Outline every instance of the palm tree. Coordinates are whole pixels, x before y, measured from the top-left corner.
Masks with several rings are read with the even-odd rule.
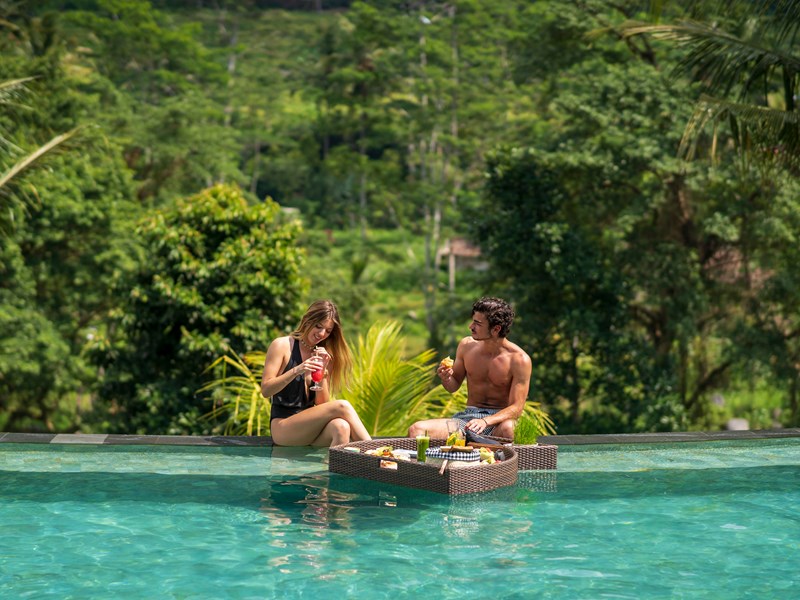
[[[685,129],[680,151],[687,159],[694,156],[702,132],[708,124],[729,123],[733,142],[745,155],[756,158],[775,159],[796,171],[800,163],[800,116],[797,109],[798,77],[800,70],[800,55],[796,53],[795,37],[800,26],[800,2],[796,0],[762,0],[739,2],[735,1],[719,4],[713,13],[700,13],[707,3],[690,3],[696,19],[682,18],[666,24],[625,23],[619,33],[625,37],[648,35],[674,42],[687,51],[677,67],[707,89],[696,102],[694,112]],[[710,149],[713,154],[717,149],[718,139],[715,130]],[[719,15],[726,15],[724,26],[720,24]],[[660,8],[661,2],[652,4]]]

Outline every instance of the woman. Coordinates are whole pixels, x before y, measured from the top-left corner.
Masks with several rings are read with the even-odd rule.
[[[297,330],[286,336],[274,339],[267,351],[261,386],[262,396],[272,398],[270,427],[273,441],[281,446],[332,446],[371,438],[354,409],[347,400],[331,400],[331,392],[342,387],[351,367],[351,357],[341,326],[337,307],[331,301],[321,300],[313,303],[303,316]],[[321,392],[310,390],[312,382],[310,374],[320,368],[325,369]]]

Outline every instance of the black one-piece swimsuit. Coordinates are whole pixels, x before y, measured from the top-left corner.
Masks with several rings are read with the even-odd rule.
[[[283,389],[272,396],[270,421],[277,418],[284,418],[289,417],[313,406],[315,402],[315,392],[307,390],[304,372],[289,382]],[[283,373],[287,372],[303,362],[298,340],[293,340],[293,346],[289,361]]]

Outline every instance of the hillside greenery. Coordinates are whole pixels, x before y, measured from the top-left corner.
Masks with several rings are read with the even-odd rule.
[[[471,304],[483,294],[511,300],[518,314],[510,336],[535,359],[530,404],[549,413],[559,433],[582,433],[719,429],[731,417],[747,418],[752,427],[798,426],[800,377],[797,159],[795,31],[800,23],[798,3],[510,0],[149,2],[144,0],[0,1],[0,386],[0,431],[194,433],[257,431],[263,403],[252,401],[242,422],[235,396],[224,397],[227,366],[252,381],[256,358],[273,337],[291,330],[310,301],[325,297],[338,303],[350,341],[385,339],[386,372],[365,372],[350,392],[376,433],[398,433],[409,421],[446,409],[450,401],[425,373],[467,334]],[[482,251],[478,259],[459,259],[453,279],[443,250],[455,239],[466,239]],[[374,377],[389,389],[381,406],[366,389]]]

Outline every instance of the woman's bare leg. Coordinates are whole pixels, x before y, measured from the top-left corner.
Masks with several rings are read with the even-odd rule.
[[[370,440],[370,436],[351,404],[345,400],[334,400],[310,408],[288,418],[273,420],[271,424],[271,432],[274,442],[279,445],[294,446],[321,445],[323,437],[331,440],[340,439],[342,434],[335,434],[336,425],[323,436],[323,433],[333,420],[343,420],[349,427],[349,439],[340,442]]]
[[[351,441],[351,429],[349,423],[343,419],[332,419],[324,428],[320,434],[311,445],[318,447],[325,447],[343,444],[347,443]]]

